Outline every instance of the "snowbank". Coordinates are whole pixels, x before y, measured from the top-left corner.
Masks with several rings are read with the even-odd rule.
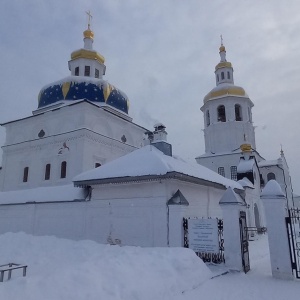
[[[63,299],[81,300],[86,299],[126,299],[130,300],[139,299],[171,299],[175,296],[191,290],[211,278],[212,274],[203,262],[191,250],[183,248],[155,248],[123,247],[97,244],[91,241],[73,241],[49,237],[36,237],[20,233],[14,234],[8,233],[0,236],[0,265],[10,262],[28,264],[28,272],[27,277],[21,277],[22,272],[14,271],[11,280],[0,284],[0,299],[58,300]]]

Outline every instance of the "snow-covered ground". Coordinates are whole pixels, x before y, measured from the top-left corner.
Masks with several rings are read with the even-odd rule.
[[[12,280],[0,283],[0,299],[13,300],[23,299],[34,300],[53,300],[70,299],[74,300],[113,299],[144,300],[160,299],[185,300],[214,299],[246,300],[251,299],[270,300],[294,298],[300,296],[300,282],[295,282],[276,280],[271,277],[267,240],[267,236],[263,236],[259,240],[250,243],[250,254],[251,270],[248,274],[238,273],[229,273],[225,275],[215,277],[219,272],[218,268],[213,267],[211,272],[206,266],[191,250],[182,248],[148,248],[101,245],[91,241],[75,241],[60,239],[53,237],[35,237],[21,233],[15,234],[9,233],[0,236],[0,265],[11,262],[28,264],[28,273],[26,277],[22,277],[21,269],[13,271]]]

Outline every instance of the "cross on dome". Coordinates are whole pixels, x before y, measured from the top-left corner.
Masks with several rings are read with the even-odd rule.
[[[90,31],[91,20],[93,16],[92,15],[90,11],[91,10],[87,11],[86,12],[86,13],[88,17],[88,28]]]

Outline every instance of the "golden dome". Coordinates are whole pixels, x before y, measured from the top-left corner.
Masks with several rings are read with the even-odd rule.
[[[223,45],[221,45],[219,49],[220,52],[226,51],[225,46]]]
[[[237,96],[248,97],[244,89],[241,87],[233,85],[227,85],[225,86],[220,88],[220,86],[217,87],[213,89],[205,96],[203,101],[204,103],[204,105],[207,101],[224,96]]]
[[[228,68],[232,68],[232,64],[230,62],[224,61],[222,61],[216,65],[215,70],[215,71],[221,68],[228,67]]]
[[[251,152],[252,150],[251,144],[245,143],[246,144],[242,144],[240,147],[241,151],[244,152]]]
[[[94,35],[93,31],[92,31],[89,29],[88,29],[83,32],[84,38],[87,38],[94,39]]]
[[[105,62],[105,58],[102,55],[95,51],[93,50],[82,49],[72,52],[71,56],[71,60],[72,60],[80,58],[84,58],[97,60],[99,62],[103,64]]]

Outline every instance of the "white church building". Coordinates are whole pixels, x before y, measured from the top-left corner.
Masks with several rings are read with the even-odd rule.
[[[129,101],[125,93],[103,79],[105,72],[104,57],[93,49],[94,34],[89,25],[84,32],[84,48],[72,52],[68,66],[72,75],[43,87],[40,92],[38,108],[29,117],[0,124],[6,128],[6,140],[3,148],[2,168],[0,172],[0,233],[22,231],[36,235],[55,235],[60,237],[76,239],[90,239],[103,243],[148,246],[183,246],[182,218],[222,218],[219,202],[228,187],[232,188],[241,202],[247,205],[248,227],[265,227],[264,215],[260,200],[261,187],[270,179],[276,178],[292,202],[292,195],[288,169],[283,153],[277,161],[265,161],[256,150],[254,129],[251,113],[253,105],[243,88],[234,85],[232,64],[226,61],[225,46],[220,47],[221,62],[216,66],[216,86],[204,99],[204,104],[201,109],[204,115],[205,154],[196,158],[197,163],[192,165],[172,156],[172,147],[167,141],[167,134],[163,124],[156,124],[154,132],[134,123],[128,113]]]

